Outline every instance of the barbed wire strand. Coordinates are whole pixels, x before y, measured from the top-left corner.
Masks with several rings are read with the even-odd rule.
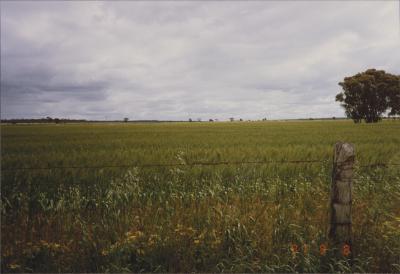
[[[286,176],[278,175],[274,175],[276,176],[271,176],[259,177],[256,179],[261,179],[262,182],[268,182],[273,180],[280,181],[284,183],[283,180],[287,181],[288,180],[291,182],[297,180],[300,184],[301,182],[308,183],[313,182],[317,180],[317,178],[320,182],[324,181],[325,182],[329,181],[330,182],[332,180],[331,176],[321,175],[310,176],[298,175]],[[389,180],[400,180],[400,176],[397,177],[393,176],[356,176],[352,178],[355,183],[361,182],[372,181],[375,183],[380,182],[386,182]],[[37,185],[45,185],[49,184],[50,185],[54,185],[54,182],[50,181],[46,181],[35,184]]]
[[[10,171],[33,170],[42,170],[65,169],[95,169],[118,168],[127,168],[134,167],[141,168],[162,167],[195,166],[206,166],[229,165],[235,165],[258,164],[302,164],[325,163],[329,163],[329,160],[284,160],[280,161],[231,161],[209,162],[202,162],[180,163],[164,163],[142,164],[115,165],[86,166],[59,166],[37,167],[27,167],[5,168],[0,171]],[[386,168],[389,166],[400,166],[400,164],[394,163],[373,163],[366,165],[359,165],[358,167],[364,168],[369,167],[382,168]]]
[[[312,163],[321,163],[326,161],[316,160],[290,160],[288,161],[231,161],[209,162],[201,162],[179,163],[163,163],[141,164],[117,165],[88,166],[60,166],[38,167],[23,167],[0,169],[3,171],[29,170],[40,170],[63,169],[91,169],[114,168],[121,168],[136,167],[140,168],[163,167],[167,167],[190,166],[203,166],[226,165],[230,165],[253,164],[275,164],[273,163],[282,164],[289,164]]]

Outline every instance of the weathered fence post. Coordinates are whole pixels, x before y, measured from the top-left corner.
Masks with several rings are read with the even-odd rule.
[[[350,251],[352,243],[351,229],[352,223],[351,211],[352,201],[352,187],[353,169],[355,158],[355,152],[353,144],[339,142],[335,144],[332,177],[331,197],[330,204],[330,225],[329,236],[333,243],[340,248],[347,244],[346,248]]]

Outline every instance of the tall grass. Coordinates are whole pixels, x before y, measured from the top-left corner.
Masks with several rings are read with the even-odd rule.
[[[139,168],[70,169],[4,171],[1,175],[1,209],[2,271],[14,272],[124,272],[187,272],[191,271],[226,272],[351,272],[400,272],[400,169],[397,165],[386,168],[364,168],[360,166],[374,162],[400,163],[400,123],[388,121],[372,125],[355,125],[346,121],[305,122],[215,123],[33,125],[2,126],[2,169],[24,167],[118,165],[160,163],[188,163],[196,161],[294,160],[325,160],[320,163],[248,165],[194,166]],[[355,143],[357,153],[356,178],[354,182],[353,212],[353,228],[354,244],[351,256],[337,256],[327,238],[331,163],[333,146],[339,140]]]

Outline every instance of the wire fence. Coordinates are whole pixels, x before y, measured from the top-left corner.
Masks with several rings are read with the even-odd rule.
[[[267,161],[230,161],[208,162],[199,162],[177,163],[161,163],[139,164],[130,164],[108,165],[80,166],[58,166],[36,167],[24,167],[2,168],[1,171],[3,172],[8,171],[37,170],[43,170],[66,169],[98,169],[121,168],[134,168],[132,167],[141,168],[166,167],[172,167],[187,166],[191,167],[196,166],[207,166],[230,165],[256,165],[285,164],[308,164],[323,163],[327,163],[334,164],[328,160],[287,160],[275,161],[269,160]],[[391,166],[400,166],[400,163],[371,163],[364,165],[355,165],[361,168],[387,168]]]

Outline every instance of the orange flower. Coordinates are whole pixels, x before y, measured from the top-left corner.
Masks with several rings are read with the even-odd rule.
[[[294,256],[296,253],[298,253],[298,246],[295,244],[291,244],[290,250]]]
[[[325,244],[321,244],[320,247],[320,255],[323,256],[326,254],[328,248],[327,247]]]
[[[351,254],[351,249],[350,245],[346,244],[345,244],[342,249],[342,252],[343,256],[347,256],[345,257],[349,256],[350,252]]]

